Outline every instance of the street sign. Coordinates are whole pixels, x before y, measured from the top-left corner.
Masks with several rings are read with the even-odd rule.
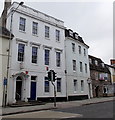
[[[7,78],[4,78],[3,85],[7,85]]]

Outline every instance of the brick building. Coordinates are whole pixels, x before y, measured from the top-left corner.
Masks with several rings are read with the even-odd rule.
[[[99,58],[94,57],[94,56],[89,55],[90,71],[90,76],[92,81],[92,85],[93,97],[98,97],[107,96],[109,91],[109,87],[111,84],[111,74],[106,64],[104,64],[104,62]]]

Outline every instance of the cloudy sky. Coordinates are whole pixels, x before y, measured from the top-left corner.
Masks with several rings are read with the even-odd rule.
[[[74,31],[78,32],[81,37],[82,35],[82,37],[86,44],[90,46],[89,50],[89,54],[102,59],[105,63],[109,64],[110,59],[113,58],[113,0],[84,0],[70,0],[72,1],[63,0],[23,0],[25,2],[24,4],[36,9],[37,10],[45,13],[59,19],[64,21],[64,25],[68,28],[72,29]],[[3,8],[3,1],[5,0],[0,0],[0,15]],[[22,0],[13,0],[11,1],[16,1],[20,2]]]

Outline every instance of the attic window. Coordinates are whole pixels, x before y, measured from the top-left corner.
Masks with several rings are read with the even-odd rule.
[[[78,34],[75,34],[75,39],[78,39]]]
[[[92,59],[90,57],[89,62],[91,65],[92,63]]]
[[[95,65],[98,65],[98,61],[96,59],[95,61]]]
[[[104,68],[104,63],[101,63],[103,68]]]
[[[73,31],[69,31],[69,34],[72,38],[73,36]]]

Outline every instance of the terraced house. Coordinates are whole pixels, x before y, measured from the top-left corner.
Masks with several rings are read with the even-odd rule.
[[[6,84],[5,85],[4,80],[6,80],[7,76],[7,69],[8,55],[9,42],[10,36],[10,32],[5,28],[0,26],[0,106],[3,106],[4,105],[3,100],[5,97],[6,88],[5,90]],[[13,37],[13,35],[11,35],[11,40]],[[4,96],[3,94],[4,92]]]
[[[66,69],[67,88],[67,92],[68,100],[81,99],[91,98],[92,96],[92,86],[90,78],[89,61],[88,54],[88,50],[89,46],[83,41],[82,37],[80,37],[78,33],[75,32],[70,29],[66,29],[65,32],[65,51]]]
[[[54,96],[53,87],[51,83],[48,79],[48,70],[54,70],[57,74],[57,79],[54,83],[56,87],[57,96],[56,100],[59,101],[66,100],[83,99],[92,98],[92,88],[90,76],[89,62],[88,53],[88,49],[89,47],[77,33],[71,30],[66,28],[63,21],[55,18],[44,13],[40,12],[21,3],[15,2],[14,1],[11,5],[11,1],[5,3],[4,10],[2,15],[3,25],[14,34],[14,38],[8,42],[10,42],[10,48],[9,46],[10,52],[8,70],[8,75],[7,100],[7,104],[12,104],[21,101],[27,102],[30,101],[52,101]]]
[[[92,82],[92,85],[93,97],[98,97],[107,96],[109,91],[109,87],[112,83],[111,82],[111,74],[107,65],[99,58],[89,55],[90,70],[90,74]]]
[[[48,100],[53,98],[53,88],[52,84],[48,81],[47,74],[48,71],[52,69],[57,73],[57,80],[55,83],[57,90],[57,101],[58,99],[59,98],[66,99],[66,91],[65,70],[65,61],[64,40],[65,37],[64,34],[65,31],[64,22],[55,18],[38,11],[29,7],[24,5],[20,6],[19,7],[19,3],[15,2],[9,7],[7,15],[8,13],[9,17],[7,19],[7,21],[6,26],[9,30],[12,23],[12,32],[15,36],[11,42],[12,45],[11,50],[10,70],[9,77],[8,98],[8,104],[11,104],[21,100],[21,101],[38,100],[48,101]],[[11,17],[14,10],[13,17]]]

